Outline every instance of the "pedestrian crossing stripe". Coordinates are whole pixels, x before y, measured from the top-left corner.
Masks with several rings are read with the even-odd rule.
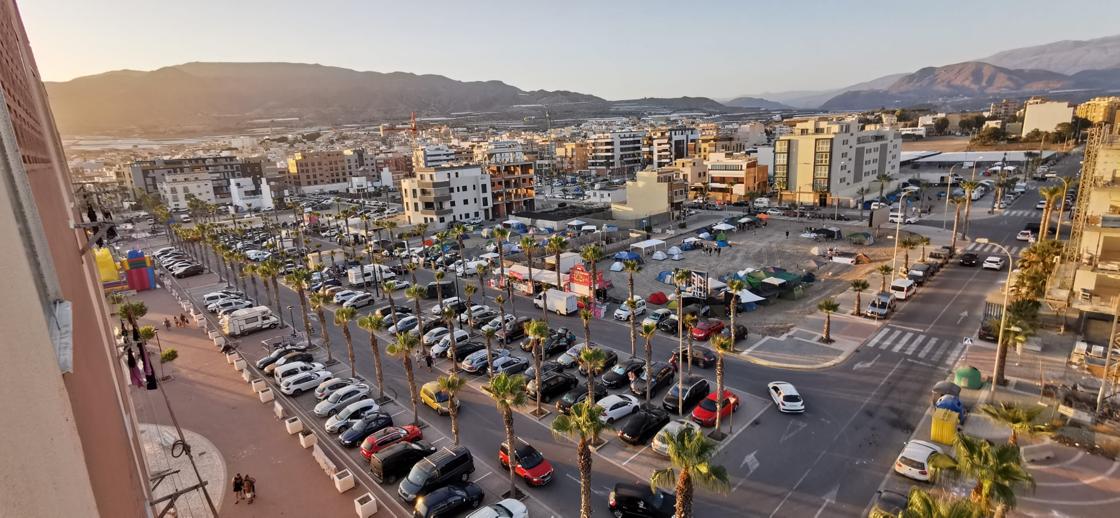
[[[929,337],[923,335],[919,335],[916,339],[907,346],[903,354],[908,355],[912,355],[919,345]]]
[[[900,352],[901,348],[909,341],[914,334],[913,332],[907,332],[894,346],[892,349],[892,352]]]
[[[967,344],[963,341],[950,351],[950,343],[956,340],[946,342],[942,339],[915,332],[909,332],[899,329],[884,327],[865,344],[866,348],[895,352],[908,356],[915,356],[920,359],[936,363],[940,361],[951,360],[957,356],[962,348]]]
[[[939,341],[939,339],[935,338],[931,338],[929,341],[918,355],[919,359],[925,359],[927,355],[931,352]]]
[[[980,243],[972,243],[965,248],[966,252],[981,253],[997,253],[1002,254],[1003,252],[999,247],[991,243],[984,244]],[[1012,256],[1016,256],[1023,248],[1015,245],[1014,247],[1007,247]]]

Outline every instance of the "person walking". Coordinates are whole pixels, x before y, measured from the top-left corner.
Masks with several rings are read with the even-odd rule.
[[[424,362],[430,372],[433,372],[433,355],[429,352],[424,352]]]
[[[788,239],[789,237],[789,232],[787,229],[785,232],[785,238]]]
[[[235,476],[232,482],[232,489],[235,496],[235,504],[237,504],[242,500],[243,496],[244,482],[240,473],[235,475]]]
[[[243,480],[243,484],[244,496],[247,500],[247,504],[251,505],[254,502],[256,493],[255,488],[255,479],[249,475],[246,474]]]
[[[164,321],[165,329],[168,330],[170,329],[171,325],[171,323],[169,319],[165,317]]]
[[[181,320],[183,324],[183,327],[187,327],[188,324],[188,320],[186,315],[185,314],[181,314]]]

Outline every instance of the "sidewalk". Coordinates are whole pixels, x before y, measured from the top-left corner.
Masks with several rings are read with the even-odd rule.
[[[842,363],[849,357],[886,322],[869,319],[848,314],[854,306],[854,293],[847,290],[835,298],[840,305],[840,310],[832,315],[830,332],[833,342],[826,344],[820,341],[825,315],[818,313],[806,316],[798,326],[779,336],[762,336],[751,340],[739,356],[751,362],[770,367],[805,370],[825,369]]]
[[[288,435],[272,413],[270,405],[261,404],[237,372],[230,366],[198,327],[163,329],[163,318],[179,314],[181,308],[165,289],[141,292],[133,299],[146,303],[149,312],[141,321],[141,325],[154,325],[159,331],[159,339],[163,349],[175,348],[180,356],[164,370],[175,378],[162,383],[179,423],[185,431],[195,432],[211,442],[216,451],[196,445],[193,451],[200,464],[209,456],[220,456],[225,468],[217,480],[207,479],[209,491],[223,517],[259,517],[345,516],[354,514],[353,498],[360,493],[352,491],[340,496],[307,450],[302,448],[294,436]],[[142,422],[168,425],[172,423],[159,393],[132,388],[138,415]],[[251,506],[244,502],[236,505],[228,486],[235,473],[250,474],[256,479],[258,497]],[[209,511],[197,505],[179,507],[179,516],[210,516]]]

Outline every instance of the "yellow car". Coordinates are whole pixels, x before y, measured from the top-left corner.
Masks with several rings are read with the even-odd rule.
[[[448,404],[449,400],[449,395],[444,391],[439,391],[439,384],[436,380],[423,384],[420,390],[420,397],[424,404],[441,415],[449,415],[449,410]]]

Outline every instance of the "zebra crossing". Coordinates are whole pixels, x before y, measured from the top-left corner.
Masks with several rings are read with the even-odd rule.
[[[1015,217],[1031,217],[1036,218],[1041,215],[1041,211],[1037,210],[1005,210],[1003,213],[1004,216]]]
[[[915,358],[922,362],[939,365],[943,363],[951,363],[956,360],[964,346],[964,339],[950,339],[931,336],[916,331],[892,327],[888,325],[879,330],[869,341],[864,344],[864,348],[892,352]]]
[[[995,244],[989,243],[985,244],[977,243],[972,243],[963,249],[966,252],[970,252],[978,254],[987,253],[997,254],[1002,256],[1003,252]],[[1025,247],[1016,246],[1006,247],[1013,257],[1018,257],[1019,252]]]

